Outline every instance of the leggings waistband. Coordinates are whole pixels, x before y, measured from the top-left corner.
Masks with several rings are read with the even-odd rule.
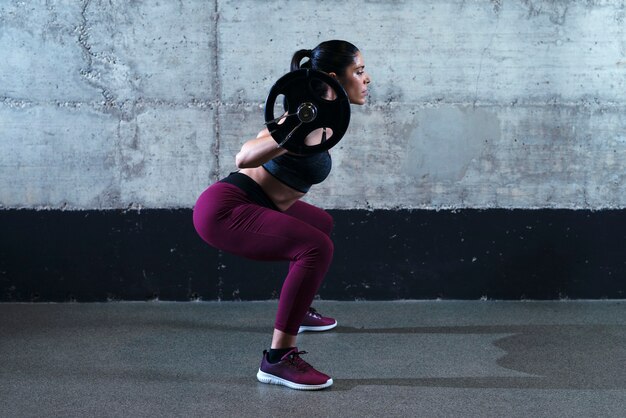
[[[264,207],[278,211],[280,211],[258,183],[248,176],[238,172],[232,172],[226,177],[219,181],[221,182],[235,185],[245,192],[252,201]]]

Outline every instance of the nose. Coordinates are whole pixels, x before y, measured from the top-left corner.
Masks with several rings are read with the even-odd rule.
[[[366,73],[365,81],[364,81],[366,85],[371,83],[371,79],[369,75],[369,73]]]

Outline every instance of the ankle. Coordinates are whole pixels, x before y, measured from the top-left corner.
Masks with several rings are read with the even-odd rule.
[[[269,352],[268,353],[268,362],[272,363],[273,364],[277,363],[289,352],[295,348],[296,347],[289,347],[287,348],[270,348]]]

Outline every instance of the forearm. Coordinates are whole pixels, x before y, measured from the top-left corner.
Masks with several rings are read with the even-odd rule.
[[[277,147],[276,141],[272,138],[270,134],[266,132],[262,132],[255,139],[247,141],[236,156],[236,164],[238,168],[250,168],[257,167],[274,158],[287,152],[285,149]]]

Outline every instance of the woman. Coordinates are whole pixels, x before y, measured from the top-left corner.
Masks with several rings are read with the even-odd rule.
[[[239,170],[209,187],[199,198],[194,209],[193,220],[197,232],[207,243],[221,250],[252,259],[271,261],[290,261],[290,267],[281,291],[270,351],[264,351],[257,377],[263,383],[281,384],[294,389],[320,389],[333,385],[330,376],[317,371],[300,357],[304,352],[297,351],[296,340],[298,332],[332,329],[336,324],[336,320],[320,316],[310,305],[329,267],[333,253],[333,244],[330,238],[333,220],[326,211],[301,201],[312,185],[319,183],[327,177],[331,168],[331,159],[328,151],[308,156],[295,155],[279,147],[266,128],[254,139],[247,141],[236,156],[236,164]],[[370,79],[364,68],[363,58],[359,50],[347,41],[333,40],[321,43],[312,50],[299,50],[292,56],[291,71],[306,68],[322,71],[340,81],[352,104],[365,104]],[[306,139],[308,145],[322,142],[322,132],[313,131]]]

